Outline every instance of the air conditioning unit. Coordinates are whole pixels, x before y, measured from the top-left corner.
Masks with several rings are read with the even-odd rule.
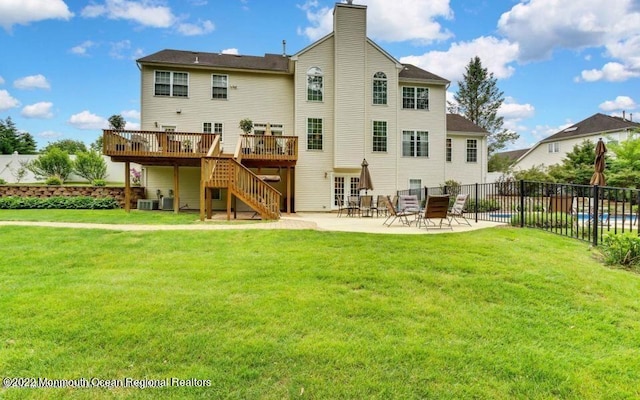
[[[174,198],[170,197],[163,197],[161,200],[160,210],[173,210],[174,208],[173,204]]]
[[[139,199],[137,202],[137,206],[138,210],[158,210],[158,200]]]

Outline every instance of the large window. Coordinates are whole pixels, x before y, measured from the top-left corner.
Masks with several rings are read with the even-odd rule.
[[[323,101],[323,75],[322,70],[318,67],[311,67],[307,72],[307,99],[310,101]]]
[[[451,162],[452,160],[452,139],[448,138],[446,140],[446,160],[447,162]]]
[[[320,118],[307,118],[307,150],[323,150],[323,120]]]
[[[157,96],[180,97],[188,97],[188,73],[183,72],[161,71],[155,71],[154,85],[154,95]]]
[[[228,75],[212,75],[212,99],[228,99]]]
[[[373,146],[372,151],[375,152],[387,152],[387,121],[373,121],[373,133],[372,142]]]
[[[553,142],[548,144],[548,152],[551,153],[558,153],[559,151],[559,142]]]
[[[429,88],[413,87],[403,87],[403,109],[420,109],[429,110]]]
[[[402,155],[405,157],[429,157],[428,132],[424,131],[403,131]]]
[[[466,144],[467,142],[466,155],[466,161],[472,163],[478,162],[477,161],[478,157],[478,147],[477,140],[475,139],[467,139]]]
[[[373,82],[373,91],[372,89],[373,97],[373,105],[387,105],[387,77],[385,73],[381,72],[374,73]]]

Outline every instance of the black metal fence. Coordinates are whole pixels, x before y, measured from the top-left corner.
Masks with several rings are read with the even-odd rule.
[[[398,195],[408,194],[417,195],[422,202],[429,195],[450,194],[452,203],[458,194],[468,194],[466,206],[467,218],[484,221],[505,222],[515,226],[536,228],[590,242],[597,246],[607,232],[618,233],[633,232],[640,236],[640,190],[614,187],[564,184],[527,181],[510,181],[484,184],[446,186],[398,191]]]

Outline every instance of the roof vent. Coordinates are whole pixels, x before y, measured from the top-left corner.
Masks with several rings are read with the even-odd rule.
[[[350,5],[354,4],[353,3],[353,0],[347,0],[347,4]]]
[[[575,127],[570,127],[565,129],[563,132],[572,132],[578,129],[576,128],[578,127],[573,126]]]
[[[198,64],[199,62],[198,56],[196,56],[195,59],[194,64]]]

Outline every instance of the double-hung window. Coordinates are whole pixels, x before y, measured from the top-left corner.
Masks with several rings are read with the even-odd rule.
[[[473,163],[477,162],[478,158],[478,144],[476,139],[467,139],[466,144],[467,142],[466,155],[466,162]]]
[[[452,139],[448,138],[446,140],[446,162],[451,162],[452,160]]]
[[[323,150],[323,120],[320,118],[307,118],[307,150]]]
[[[403,109],[418,109],[429,110],[429,89],[421,87],[402,87],[403,101]]]
[[[212,99],[228,99],[228,75],[217,75],[213,74],[212,77]]]
[[[316,101],[320,102],[323,101],[323,75],[322,70],[318,67],[311,67],[307,72],[307,101]]]
[[[387,77],[385,73],[381,72],[374,73],[373,82],[373,86],[372,90],[373,96],[373,105],[387,105]]]
[[[548,143],[548,152],[551,153],[558,153],[559,151],[559,142],[551,142],[553,143]]]
[[[222,141],[223,128],[223,124],[218,122],[214,123],[208,122],[204,122],[203,125],[203,133],[213,133],[219,135],[220,135],[220,140]]]
[[[428,131],[410,131],[404,130],[403,134],[402,153],[403,157],[429,157]]]
[[[373,121],[372,146],[372,152],[387,152],[387,121]]]
[[[155,71],[154,80],[154,96],[181,97],[188,97],[189,78],[188,73],[184,72],[160,71]]]

